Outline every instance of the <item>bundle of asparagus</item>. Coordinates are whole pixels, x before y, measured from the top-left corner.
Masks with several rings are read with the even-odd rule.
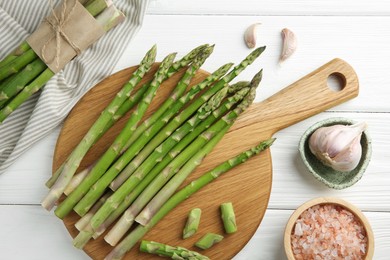
[[[0,61],[0,124],[24,102],[35,93],[39,91],[45,84],[55,73],[41,60],[28,43],[24,41],[12,52]],[[111,0],[92,0],[86,1],[80,1],[91,15],[94,16],[98,24],[106,31],[108,31],[123,21],[125,17],[113,4]]]
[[[46,184],[51,190],[41,203],[49,211],[65,192],[68,196],[56,207],[55,214],[60,218],[64,218],[73,210],[82,217],[75,225],[80,232],[74,240],[74,245],[81,249],[90,239],[99,237],[112,223],[117,222],[104,238],[110,245],[117,245],[106,259],[120,259],[151,228],[174,207],[211,181],[230,169],[270,146],[274,139],[263,142],[258,146],[227,161],[178,192],[176,190],[220,141],[238,117],[253,102],[257,87],[262,79],[262,69],[254,76],[251,82],[244,81],[229,85],[231,81],[258,57],[266,47],[257,48],[227,74],[232,64],[223,65],[200,83],[193,86],[187,90],[193,77],[212,52],[214,47],[206,44],[196,48],[178,61],[173,62],[175,54],[168,55],[161,63],[151,82],[146,83],[133,93],[135,87],[149,70],[156,57],[156,46],[149,50],[136,71],[101,114],[77,146]],[[109,128],[131,108],[134,108],[125,126],[104,154],[89,167],[77,174],[80,163],[89,150]],[[164,103],[148,118],[140,122],[161,83],[186,66],[185,72]],[[118,244],[121,239],[137,221],[137,227]]]

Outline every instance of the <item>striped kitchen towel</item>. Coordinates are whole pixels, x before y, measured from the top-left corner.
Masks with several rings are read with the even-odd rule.
[[[115,5],[126,15],[126,21],[107,33],[78,57],[70,62],[65,68],[54,76],[45,86],[41,92],[33,96],[11,115],[0,127],[0,174],[4,172],[18,157],[35,143],[50,133],[55,127],[59,125],[77,102],[90,88],[110,74],[124,51],[141,26],[148,2],[148,0],[114,0]],[[49,14],[49,4],[47,0],[0,0],[0,60],[4,57],[37,28],[43,18]]]

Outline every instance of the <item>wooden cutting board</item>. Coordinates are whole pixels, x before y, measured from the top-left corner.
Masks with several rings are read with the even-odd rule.
[[[230,259],[240,251],[255,233],[264,215],[270,196],[272,180],[272,165],[270,149],[237,167],[204,188],[176,208],[148,233],[144,238],[172,245],[178,245],[200,251],[192,245],[203,235],[208,232],[223,234],[226,238],[211,249],[200,252],[214,259]],[[348,100],[358,95],[358,79],[353,69],[345,62],[339,59],[335,59],[262,102],[254,104],[243,114],[239,118],[234,125],[212,152],[188,179],[187,183],[224,161],[270,137],[277,131]],[[121,71],[105,79],[88,92],[73,109],[67,118],[58,139],[54,155],[53,170],[54,172],[79,142],[103,109],[110,101],[136,68],[132,67]],[[80,170],[91,164],[106,150],[125,123],[128,115],[115,125],[90,151],[82,162]],[[238,233],[225,235],[220,217],[219,207],[222,202],[232,202],[235,209],[238,226]],[[202,218],[198,233],[189,239],[182,240],[181,236],[188,212],[196,206],[202,209]],[[150,115],[162,103],[183,73],[182,71],[162,84],[146,116]],[[105,243],[102,235],[99,239],[90,241],[84,249],[86,253],[94,259],[103,259],[112,248]],[[334,91],[327,86],[327,77],[333,74],[337,75],[342,79],[344,86],[341,91]],[[63,220],[73,238],[78,234],[73,224],[80,218],[73,212]],[[158,257],[139,252],[138,245],[126,255],[125,259],[154,259]],[[196,84],[205,78],[210,73],[199,71],[191,84]],[[150,80],[157,67],[156,63],[151,71],[143,81]],[[277,139],[274,145],[278,145]]]

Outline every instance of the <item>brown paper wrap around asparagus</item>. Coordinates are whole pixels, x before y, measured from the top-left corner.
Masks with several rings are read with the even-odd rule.
[[[27,42],[36,53],[47,65],[54,73],[59,72],[66,64],[100,38],[106,32],[103,28],[78,0],[65,0],[56,8],[52,10],[52,14],[45,19],[33,34],[27,38]]]

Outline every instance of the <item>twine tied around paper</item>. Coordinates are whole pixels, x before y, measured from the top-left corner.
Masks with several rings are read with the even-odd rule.
[[[53,19],[45,18],[43,21],[50,25],[54,33],[52,37],[50,37],[48,41],[42,46],[41,54],[42,58],[45,63],[51,63],[55,59],[57,69],[59,66],[59,60],[61,48],[61,37],[71,46],[78,56],[81,52],[80,48],[67,36],[67,35],[63,30],[64,25],[66,24],[75,8],[77,0],[75,0],[73,5],[68,13],[66,13],[67,9],[67,0],[63,0],[59,18],[57,15],[54,8],[53,0],[49,0],[51,10]],[[55,49],[56,47],[55,56],[49,61],[45,54],[47,46],[54,38],[56,40],[56,44]]]

